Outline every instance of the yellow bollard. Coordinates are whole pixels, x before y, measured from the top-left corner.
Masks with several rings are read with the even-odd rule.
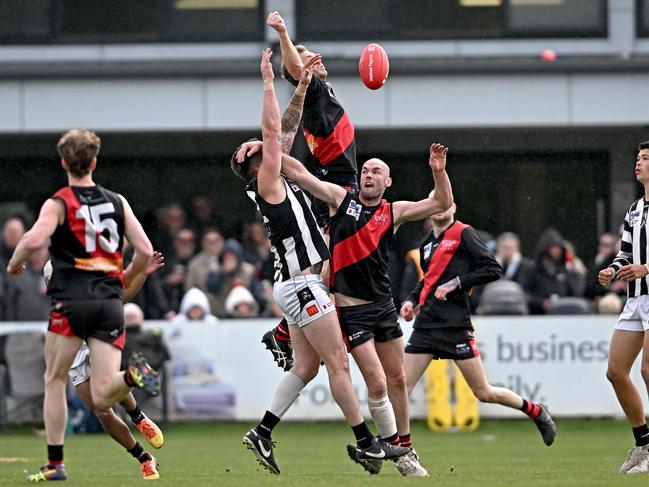
[[[450,399],[450,384],[447,370],[448,360],[432,360],[429,365],[425,373],[426,381],[427,415],[427,420],[429,428],[433,431],[446,431],[453,426],[453,417]]]

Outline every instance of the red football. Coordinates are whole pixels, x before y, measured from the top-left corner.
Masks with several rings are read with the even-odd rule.
[[[387,79],[389,71],[389,59],[384,49],[379,44],[371,43],[366,46],[363,50],[359,60],[359,75],[364,84],[370,89],[375,90],[381,88]]]

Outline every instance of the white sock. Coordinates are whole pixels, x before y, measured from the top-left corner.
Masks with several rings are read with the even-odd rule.
[[[393,409],[387,394],[378,399],[368,398],[368,403],[369,411],[377,427],[379,435],[383,438],[388,438],[397,433],[396,421]]]
[[[291,372],[287,372],[284,376],[276,388],[269,407],[266,409],[276,416],[281,418],[295,401],[306,384],[301,379]]]

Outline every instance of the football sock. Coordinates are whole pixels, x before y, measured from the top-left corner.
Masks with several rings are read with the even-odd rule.
[[[278,418],[282,418],[286,411],[287,411],[297,398],[301,390],[305,387],[305,383],[296,375],[288,371],[284,376],[276,388],[268,408],[268,411]]]
[[[397,434],[397,430],[395,417],[393,409],[387,394],[382,397],[374,399],[374,398],[368,397],[368,406],[370,414],[376,425],[380,437],[387,440],[390,438],[396,438]]]
[[[126,450],[141,463],[143,463],[152,459],[151,455],[143,449],[143,448],[138,441],[133,448]]]
[[[638,427],[633,427],[632,429],[635,440],[635,446],[644,446],[649,444],[649,428],[646,423]]]
[[[290,341],[290,335],[287,321],[284,318],[277,326],[275,332],[275,338],[280,341]]]
[[[129,387],[133,388],[137,386],[136,385],[130,373],[128,368],[124,371],[123,376],[124,381]]]
[[[53,445],[47,444],[48,460],[48,466],[53,468],[57,465],[63,463],[63,445]]]
[[[138,424],[144,419],[144,416],[138,404],[135,409],[131,411],[126,411],[127,413],[130,417],[133,423],[137,425]]]
[[[372,434],[369,430],[365,421],[364,421],[359,424],[351,427],[355,436],[357,442],[357,446],[362,449],[369,448],[372,444],[374,438]]]
[[[523,399],[523,404],[520,410],[524,412],[529,417],[533,420],[537,418],[541,412],[541,409],[539,405],[526,400],[527,399]]]
[[[408,434],[400,435],[399,438],[400,442],[400,446],[402,446],[408,448],[413,448],[412,441],[410,433],[406,433]]]
[[[261,422],[255,429],[257,433],[261,436],[270,440],[272,431],[276,425],[280,422],[280,418],[275,415],[267,410]]]

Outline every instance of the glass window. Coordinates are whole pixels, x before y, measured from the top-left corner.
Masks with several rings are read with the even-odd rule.
[[[607,0],[365,0],[310,0],[297,3],[297,24],[299,37],[307,39],[349,40],[372,39],[418,39],[483,38],[581,36],[602,37],[607,35]]]
[[[639,37],[649,37],[649,0],[637,0],[637,32]]]
[[[8,41],[21,42],[32,40],[42,40],[50,38],[52,34],[52,4],[51,0],[23,0],[16,2],[4,1],[0,3],[0,39]]]

